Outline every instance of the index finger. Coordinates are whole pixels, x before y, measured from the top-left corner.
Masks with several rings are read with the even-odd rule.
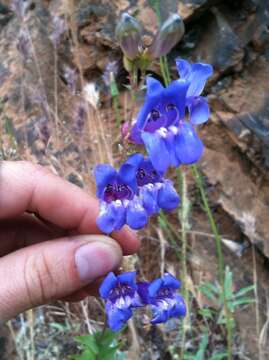
[[[99,204],[97,200],[78,187],[68,182],[53,174],[47,169],[41,166],[22,161],[3,161],[0,167],[0,219],[16,217],[28,210],[37,213],[43,218],[64,229],[73,230],[81,234],[101,233],[96,224],[96,219],[98,215]],[[136,236],[129,228],[126,227],[121,230],[111,234],[121,245],[125,253],[128,254],[135,252],[139,246],[139,242]]]

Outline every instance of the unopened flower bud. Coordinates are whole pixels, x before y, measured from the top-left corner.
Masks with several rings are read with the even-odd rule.
[[[175,46],[184,35],[185,29],[184,22],[180,16],[176,14],[172,14],[163,24],[160,29],[153,41],[152,45],[148,48],[148,55],[152,58],[157,58],[165,55],[169,53],[171,49]]]
[[[132,17],[126,13],[123,13],[121,17],[120,21],[116,29],[116,36],[122,50],[125,56],[130,60],[132,60],[138,56],[139,52],[139,48],[141,45],[142,28],[135,18]]]

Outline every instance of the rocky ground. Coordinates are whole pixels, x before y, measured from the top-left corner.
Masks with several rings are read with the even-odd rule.
[[[269,105],[269,2],[262,0],[201,0],[161,1],[161,15],[164,20],[170,12],[177,12],[185,19],[186,33],[182,40],[172,51],[168,58],[173,76],[176,76],[173,58],[180,56],[193,61],[201,60],[212,64],[215,72],[206,90],[212,109],[211,121],[201,128],[201,136],[206,145],[206,152],[199,166],[205,176],[210,202],[222,234],[226,262],[234,272],[236,289],[250,284],[257,278],[259,309],[259,339],[257,333],[255,306],[251,306],[237,314],[238,330],[238,343],[250,359],[267,359],[269,344],[267,323],[268,317],[269,279]],[[87,1],[36,0],[27,3],[26,15],[23,21],[15,14],[9,1],[1,1],[0,6],[0,117],[1,145],[5,158],[31,160],[47,166],[70,181],[87,189],[92,189],[91,170],[95,163],[101,161],[112,161],[111,148],[114,152],[114,163],[121,156],[118,150],[118,141],[111,101],[101,77],[108,61],[116,60],[119,65],[117,80],[119,84],[128,84],[127,74],[122,65],[120,51],[114,36],[114,30],[120,13],[126,11],[135,16],[144,24],[146,36],[152,34],[157,29],[157,21],[153,10],[147,0]],[[214,280],[216,272],[215,246],[194,185],[190,178],[189,191],[192,202],[189,266],[192,280],[195,285],[202,279]],[[151,233],[146,233],[139,261],[143,275],[151,274],[153,268],[158,273],[162,260],[159,245],[151,242],[155,239],[153,223]],[[144,358],[158,358],[161,343],[169,340],[166,332],[154,334],[138,327],[144,339],[141,345],[149,355]],[[3,327],[0,334],[0,359],[17,359],[8,329]],[[91,82],[100,94],[99,105],[85,108],[81,100],[82,87]],[[131,117],[138,105],[132,104],[126,88],[122,86],[120,90],[121,114],[126,121]],[[55,47],[51,41],[53,18],[56,14],[66,19],[66,29]],[[168,266],[177,270],[177,260],[169,244],[165,241],[165,254]],[[68,88],[67,71],[71,68],[77,71],[76,91]],[[66,356],[54,349],[51,353],[37,359],[57,359]],[[38,336],[37,346],[51,348],[44,338]],[[160,68],[155,63],[150,71],[160,75]],[[54,346],[61,348],[57,331]],[[66,333],[64,342],[67,349],[68,337]],[[46,324],[47,337],[51,330]]]

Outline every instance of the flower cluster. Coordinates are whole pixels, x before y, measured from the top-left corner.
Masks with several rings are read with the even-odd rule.
[[[172,317],[184,317],[186,314],[186,305],[182,296],[177,291],[180,287],[180,282],[175,277],[166,272],[163,277],[157,279],[152,282],[136,282],[136,272],[129,272],[123,273],[117,276],[111,271],[106,277],[100,287],[99,291],[101,296],[105,301],[105,308],[109,327],[114,331],[119,331],[128,320],[132,317],[133,309],[146,306],[150,306],[152,314],[151,324],[163,323]]]
[[[144,227],[148,221],[148,217],[159,212],[160,209],[171,210],[177,207],[180,201],[179,197],[170,180],[164,178],[162,173],[155,170],[150,160],[137,153],[130,156],[122,165],[118,171],[109,165],[98,165],[94,171],[97,187],[97,197],[101,200],[99,217],[97,219],[97,224],[104,233],[110,233],[114,230],[120,230],[125,223],[134,229],[139,229]]]
[[[109,233],[115,230],[119,230],[125,223],[134,229],[141,229],[147,224],[149,216],[157,213],[161,210],[172,210],[179,205],[180,199],[173,186],[172,182],[164,177],[169,166],[177,167],[183,164],[192,164],[198,161],[202,155],[204,147],[195,130],[195,126],[206,122],[209,117],[209,109],[207,101],[201,94],[207,80],[213,73],[211,65],[201,63],[189,64],[186,60],[177,59],[176,64],[180,78],[172,82],[168,87],[164,87],[160,82],[152,77],[147,77],[147,89],[145,101],[130,131],[129,140],[138,145],[144,145],[148,155],[147,159],[138,153],[131,155],[122,165],[118,171],[109,165],[103,164],[96,167],[94,172],[97,186],[97,196],[100,200],[100,213],[96,223],[104,233]]]

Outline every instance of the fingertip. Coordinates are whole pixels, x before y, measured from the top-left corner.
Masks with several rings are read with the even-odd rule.
[[[135,253],[139,250],[140,246],[140,240],[135,231],[131,230],[128,226],[124,226],[120,231],[115,231],[112,233],[112,237],[113,237],[118,241],[121,246],[123,250],[124,255],[130,255]]]

